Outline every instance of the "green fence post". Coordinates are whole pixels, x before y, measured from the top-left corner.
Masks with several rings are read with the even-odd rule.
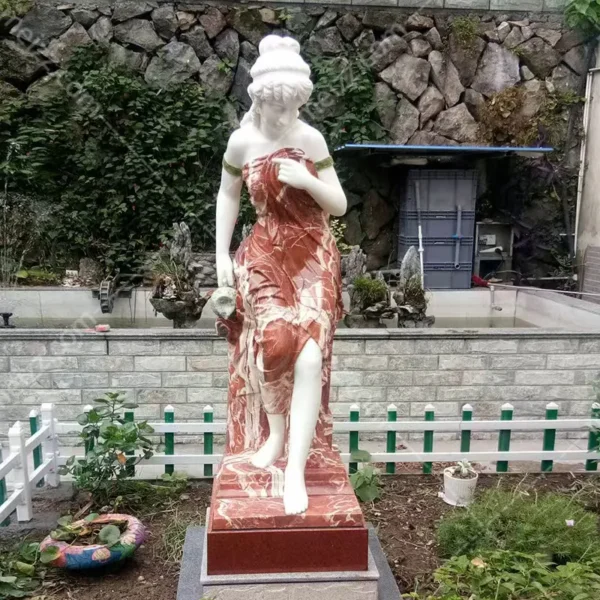
[[[434,434],[433,430],[425,430],[424,433],[423,449],[424,453],[433,453],[433,448]],[[435,418],[434,407],[431,403],[425,406],[425,422],[433,422]],[[423,474],[431,474],[432,470],[432,462],[423,462]]]
[[[39,431],[39,415],[36,409],[32,409],[29,415],[30,435],[31,433],[31,437]],[[41,444],[33,448],[33,458],[34,470],[41,466],[42,462],[42,448]],[[43,487],[45,483],[43,478],[38,482],[37,487]]]
[[[213,432],[204,432],[204,455],[213,455],[213,439],[214,435]],[[205,423],[213,423],[213,418],[214,414],[212,406],[209,405],[204,408],[204,412],[203,414]],[[204,464],[204,477],[213,477],[213,464]]]
[[[359,449],[359,431],[349,431],[349,447],[350,455],[354,451]],[[360,409],[359,405],[355,404],[350,407],[350,422],[359,422],[360,416]],[[351,474],[357,472],[358,468],[358,464],[355,462],[350,462],[349,467],[349,471]]]
[[[134,423],[134,411],[125,411],[124,418],[125,422],[129,422]],[[135,465],[129,465],[126,470],[128,477],[135,477]],[[134,456],[134,451],[125,452],[127,456]]]
[[[471,430],[462,428],[461,433],[461,440],[460,449],[461,453],[469,453],[471,445]],[[471,405],[465,404],[462,408],[462,422],[471,422],[473,409]]]
[[[387,453],[396,453],[396,431],[387,431],[387,442],[386,449]],[[393,404],[389,404],[387,411],[387,418],[388,422],[397,422],[397,407]],[[387,462],[386,465],[386,473],[391,474],[395,474],[395,462]]]
[[[498,451],[503,452],[507,452],[510,450],[511,430],[507,429],[508,430],[499,430]],[[501,408],[501,421],[511,421],[513,416],[513,407],[510,403],[506,403]],[[498,472],[508,472],[508,461],[497,461],[496,470]]]
[[[590,431],[588,441],[588,451],[598,451],[598,448],[600,440],[600,432],[592,428]],[[598,471],[598,461],[594,459],[590,459],[586,461],[586,471]],[[591,419],[600,419],[600,404],[595,402],[592,405]]]
[[[545,429],[543,439],[543,451],[554,451],[555,447],[556,433],[556,429]],[[553,420],[557,420],[559,407],[556,403],[550,402],[546,407],[546,420],[550,421]],[[553,468],[553,460],[541,460],[541,472],[551,472]]]
[[[3,477],[0,481],[0,506],[6,501],[7,492],[6,487],[6,483]],[[7,517],[1,524],[0,522],[0,527],[4,527],[10,525],[10,517]],[[2,449],[0,444],[0,464],[3,462]]]
[[[85,442],[84,447],[84,451],[86,455],[87,455],[89,451],[93,450],[94,446],[94,442],[93,438],[91,438]],[[93,406],[92,406],[88,404],[84,407],[83,411],[87,414],[93,410]]]
[[[165,435],[165,455],[174,455],[174,432],[166,432]],[[167,405],[164,410],[164,419],[165,423],[171,424],[175,422],[175,413],[173,405]],[[165,474],[173,474],[174,470],[174,464],[165,464]]]

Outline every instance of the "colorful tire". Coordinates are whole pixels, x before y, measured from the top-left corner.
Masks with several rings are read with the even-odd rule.
[[[122,514],[106,514],[98,517],[90,522],[96,524],[110,524],[116,521],[127,521],[127,528],[117,543],[110,547],[101,544],[86,546],[70,544],[62,541],[57,541],[48,536],[41,542],[40,551],[52,546],[58,549],[58,556],[50,565],[73,570],[95,569],[119,562],[131,556],[140,545],[144,542],[146,535],[145,527],[137,518]],[[83,524],[85,521],[79,521],[73,525]]]

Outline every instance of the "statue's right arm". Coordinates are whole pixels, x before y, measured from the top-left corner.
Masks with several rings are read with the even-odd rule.
[[[223,167],[219,191],[217,196],[216,217],[216,264],[218,283],[219,287],[225,286],[234,287],[235,283],[233,271],[233,265],[229,253],[233,233],[239,210],[240,197],[243,182],[241,175],[234,170],[238,169],[241,173],[241,167],[243,163],[244,149],[237,129],[231,136],[224,157],[224,164],[231,168]]]

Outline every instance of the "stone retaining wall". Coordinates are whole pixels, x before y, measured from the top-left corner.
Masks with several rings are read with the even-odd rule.
[[[422,419],[427,402],[435,405],[437,419],[457,418],[464,403],[473,404],[475,419],[498,418],[502,403],[511,402],[515,407],[515,417],[542,417],[547,403],[553,400],[559,404],[561,417],[588,415],[594,396],[591,384],[600,369],[600,333],[566,332],[535,330],[428,331],[424,332],[349,330],[339,330],[335,340],[332,403],[333,414],[339,419],[346,418],[353,402],[360,406],[363,420],[384,420],[388,404],[395,403],[400,419]],[[107,391],[122,391],[140,404],[139,417],[161,420],[165,406],[173,404],[178,421],[199,421],[207,404],[214,405],[216,421],[226,417],[227,372],[226,344],[206,330],[176,332],[156,330],[116,330],[106,335],[57,330],[1,332],[0,337],[0,435],[6,435],[9,423],[27,418],[29,411],[44,402],[55,402],[59,419],[73,421],[86,405]]]

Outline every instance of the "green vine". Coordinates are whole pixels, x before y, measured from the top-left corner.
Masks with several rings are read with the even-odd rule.
[[[565,10],[565,16],[567,24],[571,27],[576,28],[589,35],[597,35],[600,31],[600,0],[569,0],[566,5]]]

